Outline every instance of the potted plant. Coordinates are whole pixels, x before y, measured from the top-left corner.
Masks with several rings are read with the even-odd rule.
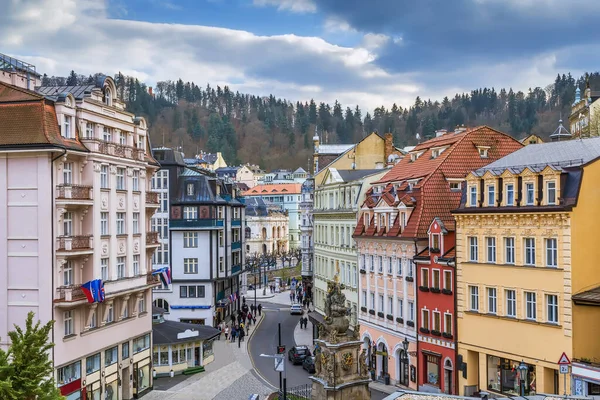
[[[396,320],[397,323],[403,324],[404,320],[403,322],[403,318],[399,317],[397,317]]]
[[[437,330],[431,330],[431,334],[435,336],[441,336],[441,332]]]
[[[386,317],[388,320],[393,321],[393,316],[389,314],[387,314]]]
[[[418,330],[422,333],[429,334],[430,332],[430,330],[426,328],[422,327]]]
[[[429,287],[425,286],[419,286],[419,290],[423,292],[429,292],[429,290],[430,292]]]
[[[452,293],[452,290],[446,289],[442,289],[441,293],[447,295],[452,295],[453,291]]]
[[[368,311],[370,315],[375,315],[375,311],[371,309]]]
[[[407,276],[406,279],[407,282],[414,282],[414,277],[410,276]]]
[[[384,313],[383,312],[379,312],[377,313],[378,317],[383,318],[384,318]]]
[[[363,268],[362,268],[358,271],[362,274],[366,274],[366,270]]]
[[[441,292],[439,288],[430,287],[429,289],[431,293],[439,293]]]
[[[414,321],[407,321],[406,324],[407,326],[414,327]]]
[[[367,312],[367,308],[363,306],[361,306],[361,311],[363,312]]]

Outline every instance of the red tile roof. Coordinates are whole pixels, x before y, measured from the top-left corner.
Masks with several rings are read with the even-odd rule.
[[[402,202],[408,206],[415,206],[404,230],[391,228],[386,236],[409,238],[426,237],[429,226],[434,217],[440,217],[448,230],[454,230],[455,224],[451,211],[459,207],[462,193],[451,191],[446,178],[464,178],[471,171],[478,169],[523,147],[519,141],[508,135],[486,126],[482,126],[462,133],[449,133],[420,144],[412,152],[425,151],[420,157],[413,161],[407,155],[376,183],[402,183],[396,191],[388,184],[381,195],[387,201],[390,197],[399,199],[394,205]],[[432,158],[430,149],[443,146],[449,146],[438,157]],[[371,208],[375,207],[370,189],[363,205]],[[482,158],[479,154],[478,146],[488,147],[488,158]],[[417,178],[421,178],[411,191],[405,181]],[[359,236],[372,236],[376,233],[371,227]]]
[[[47,147],[56,146],[81,151],[89,151],[76,139],[66,139],[61,136],[54,105],[51,101],[33,92],[0,82],[0,124],[2,128],[0,136],[0,147],[21,147],[42,146]]]
[[[275,194],[300,194],[302,184],[298,183],[288,184],[268,184],[258,185],[243,193],[244,196],[255,196]]]

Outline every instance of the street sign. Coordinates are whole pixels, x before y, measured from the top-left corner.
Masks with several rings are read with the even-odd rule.
[[[283,366],[285,365],[283,357],[279,357],[274,359],[274,363],[275,371],[280,372],[284,372],[285,367]]]
[[[565,352],[563,352],[558,362],[559,365],[567,365],[567,366],[571,364],[571,363],[568,357]]]
[[[567,364],[560,364],[559,366],[560,374],[568,374],[569,372],[569,365]]]

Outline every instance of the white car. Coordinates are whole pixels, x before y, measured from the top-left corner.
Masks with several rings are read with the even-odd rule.
[[[296,315],[301,315],[303,314],[303,310],[301,305],[299,304],[294,304],[290,307],[290,311],[291,315],[298,314]]]

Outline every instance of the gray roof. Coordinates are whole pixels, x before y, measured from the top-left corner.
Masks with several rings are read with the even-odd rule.
[[[343,153],[356,145],[354,144],[319,144],[317,152],[319,154],[330,154],[334,155]]]
[[[153,342],[154,345],[163,345],[177,343],[182,343],[200,340],[207,340],[217,336],[221,333],[219,330],[210,326],[195,324],[172,321],[165,320],[164,322],[153,324],[152,328]],[[195,337],[180,339],[176,338],[178,334],[186,331],[187,330],[199,331],[199,335]]]
[[[247,216],[266,216],[272,212],[284,212],[281,206],[275,204],[270,202],[266,201],[259,197],[248,197],[244,199],[244,203],[246,207],[245,214]]]
[[[65,93],[70,93],[77,99],[82,99],[86,93],[91,93],[94,88],[98,87],[94,84],[90,84],[86,85],[66,86],[42,86],[36,87],[36,91],[40,94],[52,99],[56,100],[60,94]]]
[[[341,178],[346,182],[357,180],[369,175],[381,172],[384,169],[368,169],[364,170],[337,170]]]
[[[527,167],[538,169],[542,169],[548,165],[558,168],[563,168],[582,165],[594,160],[600,157],[600,137],[595,138],[583,139],[577,139],[565,141],[545,143],[526,146],[476,171],[475,174],[482,175],[489,170],[496,170],[500,171],[510,168],[516,171],[520,171]]]

